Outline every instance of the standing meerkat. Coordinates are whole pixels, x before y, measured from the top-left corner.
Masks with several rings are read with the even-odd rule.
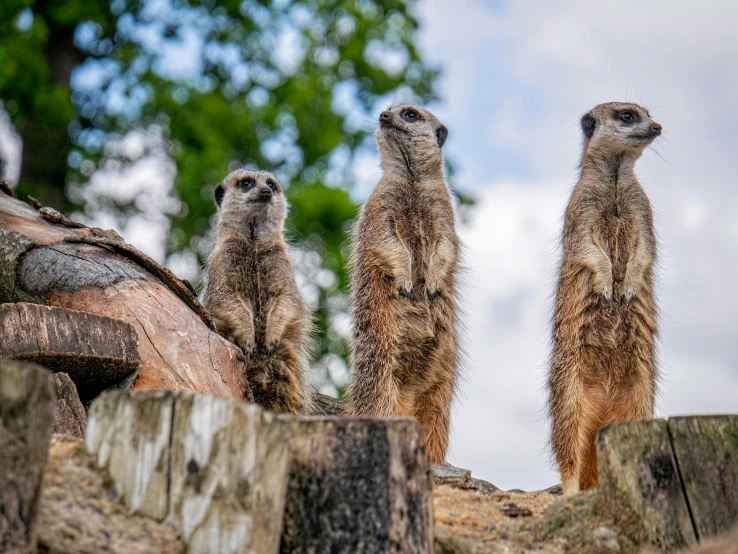
[[[312,326],[310,314],[298,290],[283,234],[283,226],[287,211],[287,204],[281,185],[270,172],[239,169],[229,174],[215,189],[215,199],[218,207],[217,244],[207,264],[203,303],[212,315],[218,330],[242,349],[247,359],[247,376],[256,402],[273,412],[310,413],[312,405],[308,376],[309,365],[308,336]]]
[[[351,348],[354,376],[349,391],[349,409],[354,414],[386,417],[397,415],[413,416],[419,420],[429,460],[443,463],[448,448],[451,406],[458,372],[456,277],[459,261],[459,242],[455,229],[453,206],[444,174],[442,150],[448,131],[430,111],[408,105],[397,105],[381,113],[376,136],[383,175],[364,207],[355,228],[351,264],[351,291],[354,326]]]
[[[553,321],[553,348],[548,385],[553,449],[561,474],[564,493],[570,495],[598,484],[595,438],[599,429],[613,422],[653,417],[657,380],[655,341],[657,330],[657,310],[653,289],[653,270],[657,249],[650,201],[634,174],[634,164],[645,148],[661,133],[662,127],[652,119],[646,109],[636,104],[613,102],[599,105],[582,117],[581,124],[585,139],[580,179],[573,192],[566,211],[562,242],[563,249]]]

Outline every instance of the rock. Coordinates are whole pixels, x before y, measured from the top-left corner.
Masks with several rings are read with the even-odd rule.
[[[131,554],[175,554],[185,552],[185,547],[176,528],[172,526],[159,523],[149,518],[131,514],[118,497],[114,484],[106,473],[96,467],[95,459],[87,454],[82,440],[62,435],[55,435],[52,439],[49,454],[49,461],[44,477],[39,516],[38,548],[40,552],[52,554],[100,554],[113,552]]]
[[[432,548],[432,517],[430,473],[417,421],[409,418],[390,418],[386,419],[325,417],[319,418],[280,416],[290,448],[289,477],[281,553],[364,553],[429,553]]]
[[[54,413],[54,433],[67,435],[78,438],[83,439],[85,435],[86,425],[86,413],[78,395],[74,382],[69,377],[67,373],[55,373],[54,376],[57,394]]]
[[[431,463],[431,469],[434,485],[445,485],[467,490],[473,490],[485,495],[490,495],[500,490],[498,487],[486,481],[478,479],[472,478],[470,470],[462,469],[450,465]]]
[[[609,526],[599,526],[593,532],[593,538],[595,547],[598,553],[607,554],[607,553],[618,554],[620,553],[620,545],[617,532]]]
[[[53,428],[53,416],[55,397],[53,377],[47,370],[33,364],[0,358],[0,553],[24,554],[36,551],[36,538],[38,507],[42,477],[46,465],[48,445]]]

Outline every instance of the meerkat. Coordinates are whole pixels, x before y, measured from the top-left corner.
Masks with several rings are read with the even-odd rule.
[[[308,341],[312,325],[311,316],[298,290],[283,231],[288,206],[280,183],[270,172],[239,169],[229,174],[215,189],[215,200],[218,208],[217,223],[217,243],[207,265],[203,303],[212,315],[218,331],[242,349],[246,358],[248,380],[256,402],[269,410],[280,413],[309,414],[312,410],[311,395],[308,379],[309,360]]]
[[[562,239],[563,257],[560,265],[553,320],[553,347],[548,385],[553,450],[561,474],[564,493],[570,495],[598,484],[595,438],[599,429],[613,422],[653,417],[658,375],[656,364],[657,309],[653,289],[653,268],[657,252],[651,205],[634,172],[634,164],[648,145],[661,134],[662,128],[643,107],[630,103],[611,102],[596,106],[581,118],[584,141],[580,178],[572,193],[566,212]]]
[[[351,260],[351,301],[354,326],[351,342],[353,381],[349,389],[348,410],[353,414],[385,417],[398,415],[413,416],[419,420],[429,460],[443,463],[448,448],[450,425],[450,410],[457,379],[459,352],[456,330],[457,310],[457,272],[459,264],[459,240],[456,233],[452,201],[444,175],[442,148],[449,132],[430,111],[408,105],[396,105],[380,114],[376,136],[383,175],[365,204],[353,232],[353,248]]]

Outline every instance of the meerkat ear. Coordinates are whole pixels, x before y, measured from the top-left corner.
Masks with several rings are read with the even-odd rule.
[[[442,125],[436,130],[436,135],[437,141],[439,148],[443,148],[442,147],[446,140],[448,135],[448,130],[446,126]]]
[[[218,208],[220,208],[224,194],[225,194],[225,189],[222,183],[221,183],[215,188],[214,195],[216,204]]]
[[[587,114],[582,117],[581,122],[582,130],[586,138],[591,138],[594,133],[596,125],[596,120],[591,115]]]

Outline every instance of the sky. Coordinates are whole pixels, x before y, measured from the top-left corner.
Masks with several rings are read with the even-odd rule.
[[[738,36],[735,32],[738,5],[714,0],[697,4],[685,0],[619,1],[544,1],[418,0],[416,14],[420,21],[419,46],[426,61],[440,68],[439,100],[430,107],[451,131],[444,150],[454,166],[453,186],[477,198],[477,206],[458,228],[464,245],[465,267],[462,289],[465,327],[463,337],[467,361],[460,393],[454,408],[450,461],[503,488],[541,489],[559,481],[548,454],[545,391],[551,313],[563,212],[577,175],[582,142],[578,119],[598,103],[615,100],[639,101],[664,127],[664,134],[642,157],[635,169],[652,202],[660,248],[657,293],[661,313],[659,366],[662,374],[657,415],[738,412],[738,296],[732,288],[738,283],[738,137]],[[131,165],[116,180],[102,170],[93,174],[87,196],[119,194],[125,181],[127,194],[143,193],[146,206],[168,202],[175,169],[164,153],[155,149],[153,154]],[[168,221],[161,214],[142,214],[118,229],[131,243],[162,260]],[[365,198],[381,175],[375,152],[359,156],[354,170],[357,198]],[[16,160],[5,171],[10,183],[17,179],[19,144],[0,111],[0,156]],[[192,259],[168,259],[169,266],[183,278],[195,278]],[[130,135],[115,147],[133,158],[147,139]],[[111,215],[98,214],[94,225],[118,227]],[[77,72],[77,88],[94,74]]]
[[[664,135],[640,158],[635,170],[653,205],[659,245],[657,297],[660,309],[659,365],[662,376],[656,415],[738,412],[738,258],[738,137],[738,38],[734,27],[738,6],[728,2],[651,1],[643,2],[422,0],[419,4],[421,50],[428,61],[441,66],[440,101],[433,109],[450,130],[446,151],[455,166],[453,184],[479,198],[468,224],[460,227],[466,255],[465,301],[467,366],[465,384],[454,411],[451,462],[503,488],[538,489],[559,482],[548,455],[545,392],[551,313],[563,212],[578,175],[577,166],[581,153],[580,116],[600,102],[626,100],[644,104],[664,127]]]

